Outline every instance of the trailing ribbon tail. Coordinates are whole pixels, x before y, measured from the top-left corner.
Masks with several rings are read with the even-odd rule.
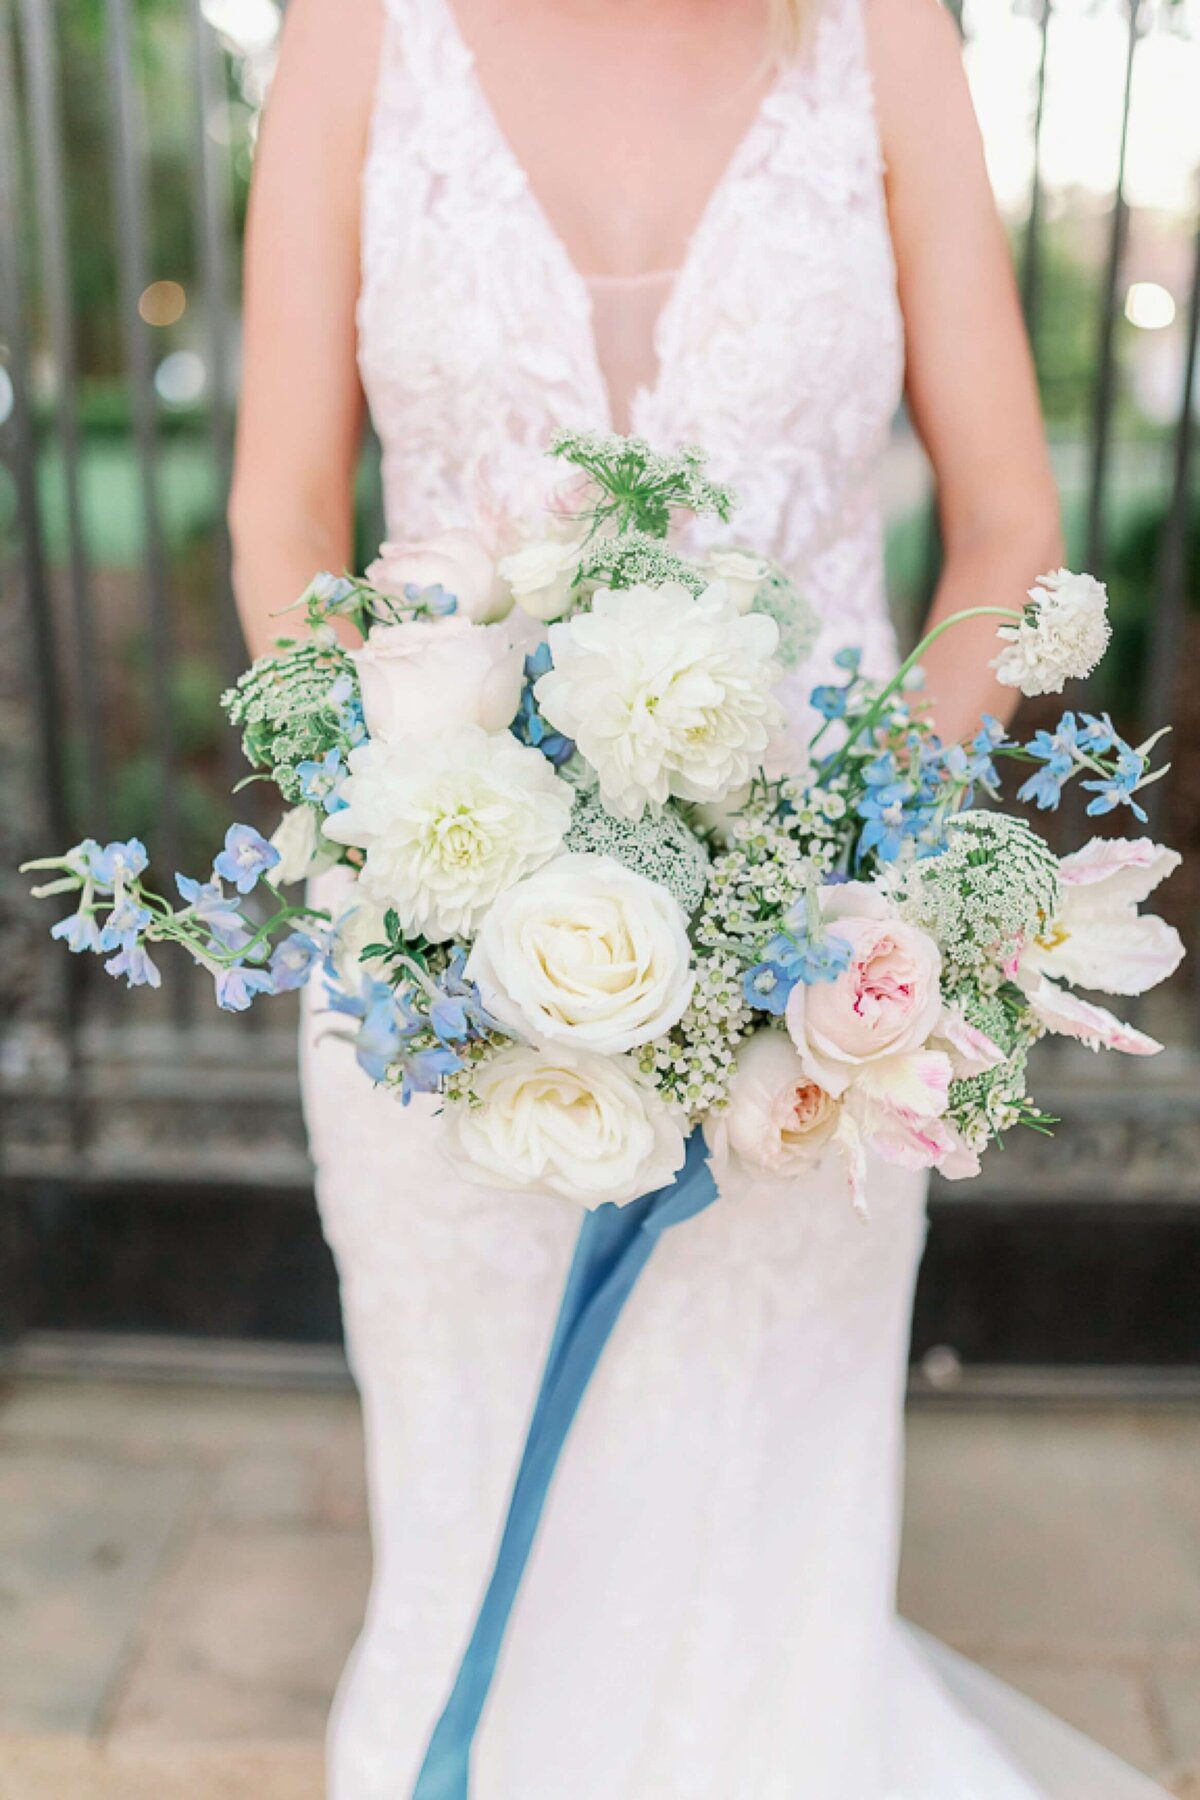
[[[584,1215],[491,1576],[449,1698],[435,1727],[411,1800],[468,1800],[471,1752],[504,1637],[560,1455],[592,1375],[623,1308],[662,1233],[708,1207],[718,1196],[700,1131],[689,1140],[685,1165],[674,1183],[621,1207],[607,1204]]]

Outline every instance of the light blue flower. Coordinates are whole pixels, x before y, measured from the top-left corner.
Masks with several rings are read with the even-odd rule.
[[[128,949],[139,941],[142,933],[151,920],[151,912],[132,901],[127,894],[123,894],[116,900],[99,935],[99,949],[106,953],[119,949]]]
[[[273,994],[276,990],[272,974],[266,970],[245,964],[239,964],[229,968],[214,971],[215,998],[219,1007],[230,1012],[242,1012],[248,1010],[257,994]]]
[[[464,1067],[463,1060],[447,1047],[440,1046],[409,1054],[404,1058],[401,1097],[403,1104],[407,1105],[414,1093],[438,1093],[444,1079]]]
[[[252,891],[261,877],[280,862],[280,854],[254,827],[235,823],[229,827],[224,842],[224,849],[213,862],[214,875],[230,882],[242,896]]]
[[[317,604],[327,611],[338,607],[355,594],[355,584],[346,576],[336,576],[329,572],[322,572],[314,578],[303,597],[304,601]]]
[[[841,648],[834,654],[833,659],[834,665],[856,676],[860,668],[862,659],[862,649],[855,646],[846,646]]]
[[[852,952],[850,944],[844,939],[825,931],[814,936],[809,929],[806,908],[799,906],[787,917],[785,931],[775,936],[767,945],[765,955],[778,963],[793,982],[800,981],[807,985],[834,980],[848,967]]]
[[[816,712],[827,721],[842,718],[846,711],[848,692],[846,687],[829,684],[820,684],[810,692],[810,703]]]
[[[50,934],[53,939],[65,942],[71,953],[98,952],[102,949],[97,921],[91,913],[79,911],[53,924]]]
[[[90,858],[90,872],[97,887],[106,890],[119,890],[129,881],[136,879],[148,867],[148,855],[144,845],[137,837],[124,841],[112,841],[101,850],[95,849]]]
[[[748,1006],[780,1017],[785,1012],[789,998],[798,978],[779,962],[765,959],[747,970],[743,976],[743,995]]]
[[[435,583],[424,589],[411,582],[405,584],[404,591],[405,599],[419,611],[436,616],[449,616],[457,611],[458,601],[456,596],[439,583]]]
[[[322,953],[321,946],[304,932],[295,931],[275,945],[270,958],[269,966],[275,993],[284,993],[301,987],[306,983],[312,968]]]
[[[1088,816],[1103,815],[1125,804],[1140,822],[1147,823],[1147,812],[1134,800],[1133,795],[1145,772],[1145,760],[1126,745],[1118,757],[1116,766],[1110,775],[1081,783],[1084,788],[1095,793],[1097,797],[1086,806]]]
[[[298,764],[296,770],[303,798],[312,804],[320,804],[327,814],[331,814],[346,807],[346,803],[338,791],[347,774],[340,750],[332,747],[320,762],[306,761]]]
[[[1073,713],[1065,713],[1053,733],[1040,729],[1025,747],[1029,755],[1045,765],[1027,779],[1018,791],[1018,800],[1035,803],[1041,810],[1055,810],[1059,804],[1063,787],[1076,768],[1079,737],[1077,722]]]
[[[161,984],[161,974],[143,946],[135,942],[124,947],[104,965],[106,973],[115,978],[124,976],[128,987],[145,985],[157,989]]]
[[[1091,755],[1102,754],[1124,746],[1108,715],[1094,715],[1084,712],[1082,716],[1085,728],[1079,735],[1079,746]]]
[[[243,928],[243,921],[239,912],[240,898],[225,896],[219,879],[204,883],[176,872],[175,880],[178,891],[187,905],[194,910],[197,918],[211,927],[215,932],[226,934],[233,939]]]

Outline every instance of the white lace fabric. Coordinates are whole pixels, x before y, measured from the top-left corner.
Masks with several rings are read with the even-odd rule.
[[[471,1800],[1031,1800],[1041,1792],[950,1696],[893,1616],[902,1408],[911,1289],[925,1225],[922,1178],[876,1169],[870,1226],[858,1222],[833,1170],[789,1189],[733,1194],[663,1239],[606,1348],[559,1467],[476,1745]],[[389,536],[402,538],[533,510],[560,471],[543,454],[555,426],[606,427],[622,408],[655,445],[703,444],[742,502],[732,533],[694,524],[692,546],[727,534],[776,555],[825,619],[819,652],[790,690],[795,717],[839,645],[861,643],[873,671],[893,663],[874,472],[901,386],[902,337],[858,0],[826,0],[812,58],[779,74],[694,231],[684,263],[638,324],[600,316],[606,298],[574,269],[489,109],[447,0],[391,0],[365,184],[360,366],[383,450]],[[342,1277],[348,1348],[365,1406],[376,1571],[366,1627],[341,1689],[330,1742],[330,1800],[404,1800],[456,1671],[489,1571],[580,1218],[575,1206],[472,1186],[445,1159],[434,1103],[418,1097],[408,1109],[369,1085],[311,996],[303,1050],[305,1099],[323,1217]],[[1126,1800],[1114,1783],[1091,1800]]]

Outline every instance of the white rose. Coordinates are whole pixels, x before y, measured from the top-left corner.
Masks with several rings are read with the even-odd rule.
[[[283,816],[270,841],[281,857],[272,871],[272,880],[279,885],[289,885],[333,867],[338,862],[338,853],[322,842],[320,829],[324,816],[319,809],[306,803],[289,809]]]
[[[396,910],[404,930],[438,942],[473,933],[484,913],[500,893],[556,854],[569,823],[573,794],[540,752],[521,744],[508,732],[489,734],[474,726],[461,726],[417,740],[372,741],[353,750],[342,792],[347,804],[325,822],[326,836],[367,851],[360,882],[368,896]]]
[[[480,624],[504,618],[512,604],[498,576],[495,560],[481,539],[468,529],[456,528],[419,540],[383,543],[379,556],[366,571],[366,581],[381,592],[403,600],[409,587],[421,591],[439,585],[456,598],[458,616]]]
[[[771,565],[768,560],[751,552],[732,547],[718,548],[710,551],[703,565],[704,571],[714,580],[721,580],[727,588],[738,612],[743,614],[749,611],[758,592],[771,573]]]
[[[855,1080],[864,1080],[885,1100],[915,1111],[921,1102],[908,1084],[924,1082],[941,1090],[941,1106],[949,1068],[946,1056],[920,1057],[941,1018],[940,954],[934,939],[918,927],[902,921],[877,888],[854,882],[821,890],[822,917],[831,935],[850,945],[850,964],[835,980],[796,984],[787,1006],[787,1027],[808,1076],[836,1098]]]
[[[553,668],[539,679],[535,692],[542,713],[555,729],[573,739],[596,772],[605,806],[618,816],[637,820],[647,804],[661,806],[670,795],[698,803],[718,801],[753,778],[783,713],[771,692],[779,671],[772,658],[779,639],[775,621],[758,614],[739,615],[723,583],[714,583],[696,598],[681,583],[667,582],[655,588],[639,584],[625,590],[598,590],[590,611],[549,628]]]
[[[575,539],[564,541],[548,537],[525,545],[500,561],[499,569],[518,607],[534,618],[544,621],[558,619],[569,604],[572,585],[582,554],[582,541]]]
[[[561,1049],[545,1051],[517,1044],[485,1062],[472,1081],[476,1102],[448,1106],[445,1116],[452,1148],[480,1181],[504,1188],[571,1199],[591,1209],[608,1202],[622,1204],[669,1184],[685,1162],[684,1131],[629,1060]]]
[[[524,660],[522,651],[512,643],[505,626],[483,626],[453,615],[441,619],[409,621],[398,625],[372,627],[364,646],[350,653],[357,670],[367,731],[371,738],[389,741],[413,734],[422,735],[460,725],[476,725],[487,731],[500,732],[510,724],[520,705]]]
[[[540,1044],[556,1042],[611,1055],[630,1050],[670,1030],[684,1014],[694,983],[686,919],[679,904],[665,888],[607,856],[582,853],[562,856],[503,893],[486,914],[467,963],[467,976],[477,983],[485,1007],[504,1025]]]
[[[819,1162],[839,1130],[840,1104],[809,1077],[793,1045],[782,1031],[766,1028],[738,1047],[727,1105],[706,1122],[705,1133],[718,1165],[730,1158],[739,1160],[751,1169],[782,1177],[795,1175]]]

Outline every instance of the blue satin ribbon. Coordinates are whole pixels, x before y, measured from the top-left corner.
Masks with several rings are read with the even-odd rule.
[[[562,1449],[591,1377],[624,1306],[662,1233],[705,1209],[718,1197],[701,1132],[695,1131],[689,1141],[684,1167],[673,1183],[624,1206],[604,1205],[584,1215],[516,1479],[494,1567],[450,1695],[434,1730],[411,1800],[468,1800],[471,1751],[506,1630]]]

